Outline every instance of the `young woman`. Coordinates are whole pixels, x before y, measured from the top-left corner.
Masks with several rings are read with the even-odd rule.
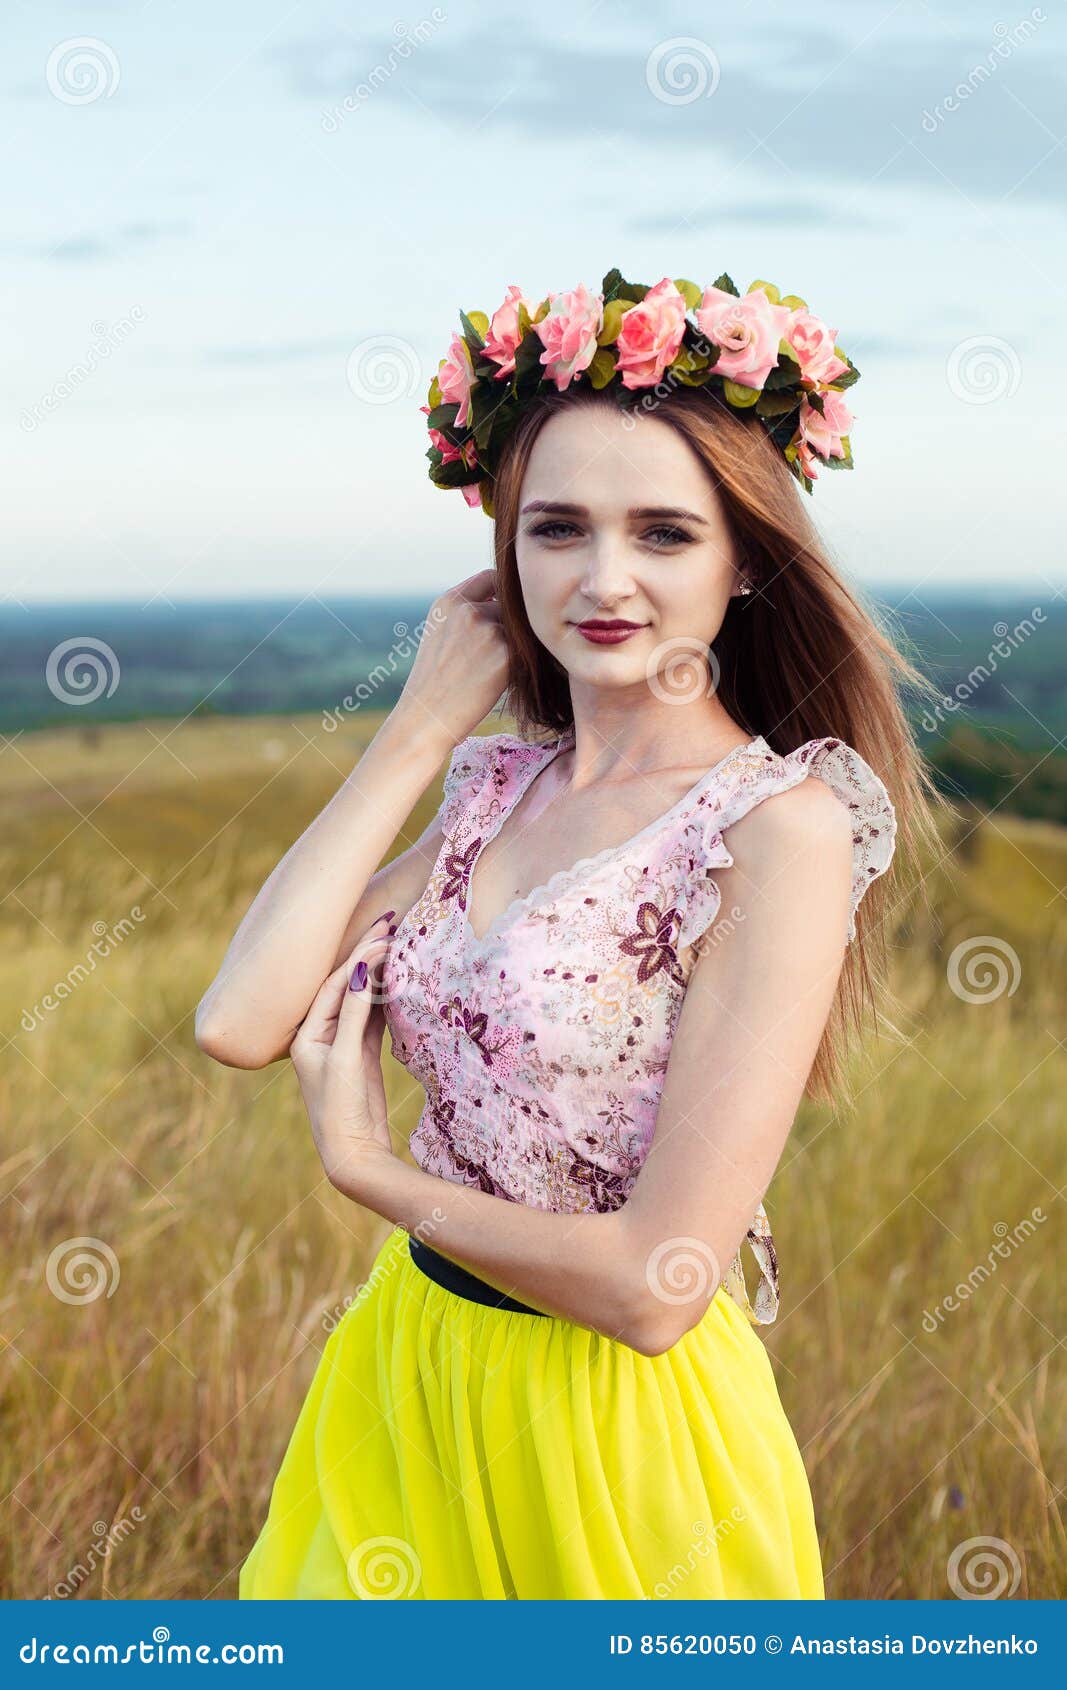
[[[894,685],[909,669],[828,566],[794,482],[815,475],[812,440],[835,406],[834,372],[807,311],[768,292],[724,322],[708,299],[675,341],[674,282],[606,297],[581,291],[530,308],[514,288],[492,322],[472,317],[430,392],[431,472],[494,515],[495,563],[436,600],[404,693],[335,797],[273,872],[242,923],[197,1018],[200,1045],[221,1061],[254,1067],[291,1054],[326,1175],[339,1191],[392,1223],[363,1288],[328,1339],[277,1475],[266,1520],[240,1572],[241,1598],[822,1598],[825,1588],[806,1470],[755,1325],[775,1318],[778,1262],[762,1202],[803,1094],[827,1095],[839,1075],[842,1035],[859,1024],[881,969],[881,929],[896,838],[909,846],[927,825],[925,787]],[[778,418],[737,405],[731,390],[755,379],[762,308],[770,306],[771,365],[791,376],[816,422],[789,457]],[[380,1067],[383,1030],[427,1097],[406,1161],[395,1152]],[[444,803],[423,837],[384,867],[377,865],[446,757]],[[627,373],[714,371],[716,346],[731,375],[672,384],[643,410]],[[504,693],[520,732],[473,732]],[[495,449],[480,386],[515,412]],[[761,1278],[751,1308],[740,1251],[749,1243]]]

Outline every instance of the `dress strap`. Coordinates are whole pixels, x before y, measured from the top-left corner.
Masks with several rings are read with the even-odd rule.
[[[756,1261],[761,1277],[756,1293],[754,1309],[749,1299],[740,1250],[722,1277],[722,1285],[754,1324],[772,1324],[777,1315],[779,1306],[779,1283],[777,1253],[765,1209],[761,1203],[745,1238]]]

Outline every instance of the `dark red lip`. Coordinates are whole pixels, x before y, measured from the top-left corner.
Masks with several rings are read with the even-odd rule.
[[[577,624],[578,627],[584,628],[608,630],[619,629],[638,629],[642,624],[620,619],[605,620],[601,619],[589,619]]]

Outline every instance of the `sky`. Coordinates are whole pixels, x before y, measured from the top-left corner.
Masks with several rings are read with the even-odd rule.
[[[512,282],[534,297],[599,281],[615,264],[631,279],[770,280],[827,319],[862,376],[849,396],[855,471],[820,476],[811,507],[836,562],[861,584],[1065,583],[1063,545],[1053,527],[1067,373],[1064,104],[1067,33],[1059,7],[995,10],[972,0],[822,3],[814,17],[774,0],[723,9],[600,1],[553,10],[485,3],[398,8],[250,0],[31,5],[19,0],[6,9],[3,208],[5,540],[0,561],[0,604],[123,598],[139,603],[304,593],[437,592],[490,561],[491,523],[428,480],[421,404],[463,308],[493,311]]]

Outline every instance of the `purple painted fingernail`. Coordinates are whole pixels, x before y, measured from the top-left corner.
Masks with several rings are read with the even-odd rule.
[[[368,972],[367,965],[361,958],[357,963],[350,980],[349,990],[356,991],[362,990],[366,984]]]
[[[392,919],[396,912],[392,908],[378,917],[377,916],[376,921],[386,920],[387,921]]]
[[[395,934],[397,930],[397,924],[391,923],[388,929],[389,936]]]

